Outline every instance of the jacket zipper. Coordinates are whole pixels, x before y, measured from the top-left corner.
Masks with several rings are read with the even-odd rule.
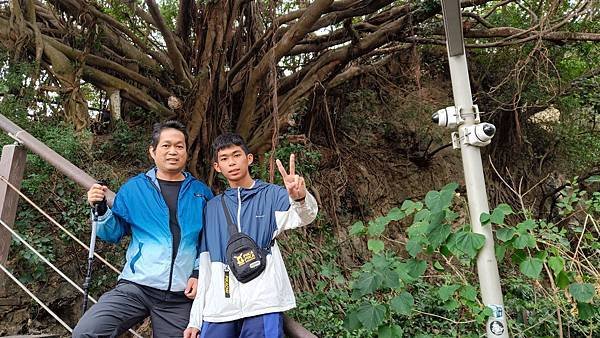
[[[174,263],[178,252],[173,253],[173,249],[175,246],[174,240],[175,240],[173,233],[171,233],[172,250],[171,257],[171,261],[169,275],[169,281],[168,285],[167,292],[171,291],[173,273],[174,267]],[[162,194],[158,188],[150,178],[146,176],[150,183],[155,189],[160,197],[166,205],[166,202]],[[185,178],[180,188],[177,201],[177,213],[179,213],[179,201],[181,192],[183,189],[183,183],[185,183]],[[178,221],[176,226],[180,227],[181,232],[181,228]],[[170,222],[170,212],[169,214],[169,218],[168,222]],[[168,205],[167,208],[168,211]],[[170,225],[169,228],[170,230]]]

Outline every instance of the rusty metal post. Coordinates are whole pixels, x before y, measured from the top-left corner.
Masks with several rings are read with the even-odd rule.
[[[12,184],[17,187],[20,187],[24,172],[26,160],[26,150],[22,147],[18,145],[5,145],[2,150],[2,155],[0,159],[0,176],[4,177]],[[8,187],[6,183],[0,180],[0,219],[13,228],[16,215],[19,195],[13,190]],[[5,264],[8,259],[8,255],[11,242],[11,234],[4,229],[0,229],[0,264]],[[5,284],[4,275],[0,276],[0,295],[7,294],[4,284]]]

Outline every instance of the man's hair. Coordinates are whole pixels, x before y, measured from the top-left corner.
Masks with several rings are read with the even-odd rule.
[[[182,132],[184,135],[184,137],[186,148],[188,144],[188,134],[186,128],[184,124],[178,121],[174,120],[170,120],[160,123],[155,123],[153,126],[151,145],[154,150],[158,145],[162,131],[166,129],[175,129]]]
[[[211,146],[214,161],[217,162],[218,160],[217,156],[219,151],[233,146],[240,146],[247,156],[250,152],[245,142],[242,137],[238,134],[232,133],[225,133],[218,136],[213,142]]]

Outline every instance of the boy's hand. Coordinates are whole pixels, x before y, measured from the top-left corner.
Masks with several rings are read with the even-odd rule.
[[[277,159],[276,161],[279,171],[282,176],[284,184],[287,190],[290,197],[295,201],[304,199],[306,195],[306,190],[304,178],[300,176],[295,174],[295,155],[291,153],[290,158],[290,170],[289,175],[283,166],[280,160]]]
[[[184,293],[188,299],[194,299],[196,295],[198,286],[198,279],[193,277],[188,279],[187,286],[184,292]]]
[[[183,338],[194,338],[198,337],[199,332],[199,328],[189,327],[184,331],[183,336]]]

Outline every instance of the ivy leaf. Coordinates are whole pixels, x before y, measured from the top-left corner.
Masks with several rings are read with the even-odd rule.
[[[499,244],[495,246],[495,256],[496,254],[497,261],[503,261],[505,256],[506,250],[506,246],[507,245]]]
[[[458,187],[458,183],[452,182],[443,187],[440,192],[440,200],[442,208],[447,208],[450,206],[453,199],[455,195],[455,192]]]
[[[365,227],[362,221],[357,221],[351,226],[350,231],[349,230],[350,235],[356,236],[364,233],[365,229]]]
[[[513,245],[516,249],[523,249],[527,247],[532,248],[536,247],[535,246],[535,240],[532,235],[528,233],[523,233],[525,234],[521,234],[514,240]]]
[[[446,301],[450,299],[453,295],[460,287],[460,285],[453,284],[451,285],[446,285],[439,288],[437,292],[438,295],[442,301]]]
[[[518,232],[522,234],[532,230],[536,227],[536,223],[535,221],[531,219],[528,219],[518,224],[517,227]]]
[[[398,288],[400,285],[400,278],[399,274],[395,271],[386,268],[386,269],[382,270],[381,273],[383,280],[383,287],[394,289]]]
[[[451,228],[450,224],[439,224],[439,225],[432,229],[428,236],[429,241],[433,249],[437,249],[440,245],[444,243],[449,236],[451,232]]]
[[[570,283],[570,279],[567,273],[564,270],[559,272],[556,278],[556,282],[557,286],[561,289],[565,289]]]
[[[516,233],[516,230],[513,228],[500,228],[496,230],[496,237],[500,240],[504,242],[506,242],[512,239]]]
[[[382,283],[382,279],[379,275],[367,272],[361,274],[355,283],[354,282],[353,289],[357,290],[359,296],[363,296],[367,294],[372,293],[380,287]]]
[[[390,220],[397,221],[403,219],[406,215],[401,209],[397,208],[394,208],[389,211],[388,216]]]
[[[343,326],[350,331],[357,330],[361,328],[363,326],[358,318],[358,313],[356,312],[350,312],[344,319]]]
[[[504,224],[504,219],[505,215],[501,210],[497,209],[495,209],[492,213],[490,217],[490,222],[494,224],[498,224],[499,225]]]
[[[392,299],[390,303],[392,310],[399,314],[404,315],[410,315],[414,306],[414,299],[412,295],[405,291],[399,295]]]
[[[461,287],[460,292],[459,292],[462,298],[472,302],[476,302],[477,298],[477,291],[475,287],[471,285],[465,285]]]
[[[529,257],[522,261],[519,265],[520,271],[526,276],[537,280],[541,272],[543,263],[539,258],[535,258]]]
[[[380,240],[373,239],[369,239],[368,242],[368,249],[373,252],[376,253],[377,253],[381,252],[384,248],[384,242]]]
[[[385,230],[385,228],[387,224],[381,217],[379,217],[373,221],[369,222],[368,230],[368,234],[371,236],[376,237],[381,235]]]
[[[480,222],[482,225],[486,225],[490,223],[491,219],[491,215],[485,212],[482,212],[480,216]]]
[[[440,193],[437,191],[430,191],[426,194],[425,199],[425,204],[428,208],[430,210],[433,212],[438,212],[442,210],[442,206],[440,198]]]
[[[457,249],[466,254],[471,258],[473,258],[477,255],[478,251],[482,248],[485,242],[485,235],[465,231],[461,231],[456,233],[454,239],[454,244]]]
[[[594,285],[589,283],[574,283],[569,286],[569,292],[577,302],[582,303],[589,303],[592,299],[594,297],[595,291]]]
[[[578,302],[577,304],[578,314],[580,319],[585,320],[591,319],[595,314],[597,311],[598,313],[598,308],[592,304]]]
[[[403,336],[403,331],[401,327],[395,324],[394,325],[384,326],[379,327],[378,332],[378,337],[381,338],[402,338]]]
[[[376,328],[381,324],[382,324],[385,316],[386,310],[385,306],[380,304],[374,305],[370,303],[365,303],[359,307],[358,312],[358,318],[365,328],[372,330]]]
[[[406,244],[406,249],[409,254],[414,258],[419,253],[420,253],[422,248],[421,245],[418,240],[412,239],[410,239]]]

